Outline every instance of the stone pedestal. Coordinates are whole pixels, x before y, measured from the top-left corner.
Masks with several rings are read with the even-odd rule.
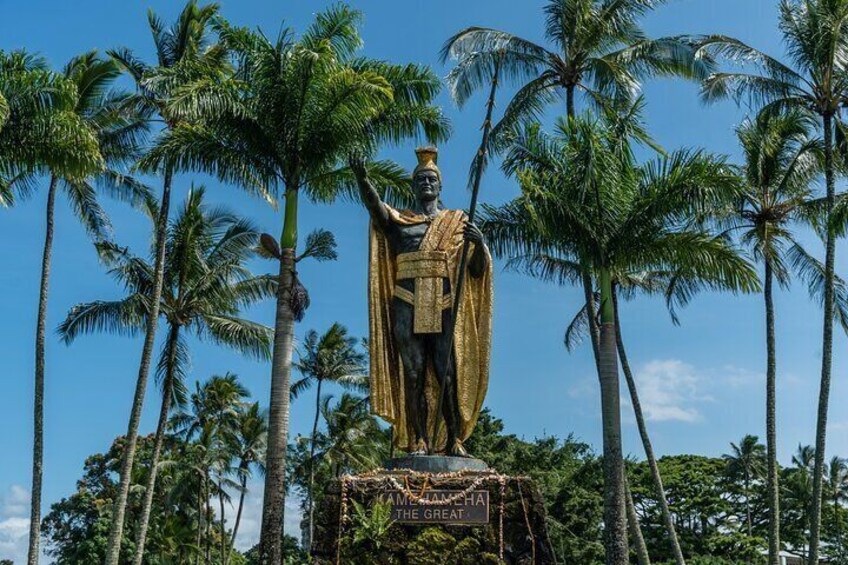
[[[483,460],[467,457],[457,457],[438,455],[410,455],[403,457],[391,459],[385,465],[385,469],[391,471],[402,471],[407,470],[422,473],[449,473],[465,471],[476,472],[488,471],[489,467]]]
[[[316,565],[499,565],[549,565],[555,563],[546,529],[544,503],[532,480],[522,477],[504,477],[492,471],[444,473],[423,473],[406,470],[384,471],[338,480],[328,486],[316,511],[312,554]],[[380,519],[374,507],[390,510],[397,520]]]

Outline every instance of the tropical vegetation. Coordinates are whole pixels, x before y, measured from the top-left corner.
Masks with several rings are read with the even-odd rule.
[[[46,193],[34,345],[32,464],[28,564],[37,565],[43,551],[58,564],[307,564],[321,500],[342,475],[378,469],[392,454],[392,430],[371,415],[368,394],[368,347],[339,320],[323,331],[297,332],[311,299],[298,271],[305,260],[334,261],[339,253],[330,224],[299,238],[302,208],[359,199],[353,168],[364,167],[382,197],[397,204],[410,199],[410,172],[381,156],[387,146],[416,141],[436,143],[448,140],[452,127],[437,105],[443,82],[433,68],[363,55],[362,13],[343,2],[325,8],[300,33],[283,22],[277,35],[227,21],[218,4],[189,0],[169,25],[151,11],[146,21],[154,56],[148,63],[128,48],[84,52],[54,71],[44,58],[26,51],[0,51],[0,205],[11,215],[42,187]],[[483,207],[481,229],[495,257],[508,270],[579,291],[573,315],[562,320],[566,349],[589,343],[600,390],[600,451],[572,437],[525,440],[505,433],[503,423],[486,410],[466,448],[503,473],[531,477],[544,495],[551,549],[562,563],[778,564],[784,551],[809,563],[848,563],[848,462],[827,450],[835,332],[848,328],[848,288],[837,273],[836,248],[848,225],[848,200],[836,188],[848,165],[848,0],[779,0],[778,29],[786,49],[781,59],[725,35],[650,37],[642,23],[663,0],[545,0],[540,17],[542,43],[497,29],[472,25],[447,38],[440,56],[449,66],[445,89],[461,109],[482,89],[490,93],[481,149],[473,155],[472,187],[486,164],[496,161],[518,195]],[[685,305],[708,291],[763,297],[764,433],[739,434],[722,458],[692,454],[657,457],[630,360],[631,344],[620,314],[628,302],[659,296],[676,324]],[[93,251],[123,294],[116,298],[81,295],[56,332],[67,345],[93,333],[139,338],[141,348],[125,433],[87,459],[76,489],[42,515],[45,436],[51,403],[48,312],[59,199],[65,201],[92,241]],[[778,396],[782,382],[775,286],[787,289],[794,278],[804,283],[823,316],[816,432],[785,467],[778,462]],[[667,150],[651,136],[641,86],[655,78],[697,81],[704,103],[732,98],[749,113],[735,129],[741,156],[738,160],[692,147]],[[270,397],[253,399],[240,377],[222,366],[201,383],[192,369],[193,343],[203,340],[254,359],[269,375]],[[278,225],[265,228],[228,209],[214,207],[202,181],[234,187],[280,211]],[[101,196],[128,203],[150,229],[142,253],[120,245]],[[392,529],[385,508],[355,507],[353,545],[379,553]],[[646,460],[627,459],[622,442],[622,376]],[[154,434],[140,434],[151,370],[162,394]],[[257,543],[248,550],[244,529],[253,493],[262,500]],[[290,415],[310,389],[308,434],[292,437]],[[300,508],[301,530],[295,539],[284,530],[286,508]],[[424,529],[406,553],[416,557],[434,533]],[[274,310],[270,328],[252,319],[264,308]],[[498,95],[508,98],[500,117],[492,119]],[[458,551],[450,554],[463,563],[472,557]]]

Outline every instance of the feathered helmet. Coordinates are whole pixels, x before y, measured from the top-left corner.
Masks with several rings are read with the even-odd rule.
[[[414,168],[413,177],[414,177],[420,172],[429,170],[435,172],[440,183],[442,182],[441,173],[436,163],[438,156],[438,149],[434,146],[418,147],[415,151],[418,161],[418,165]]]

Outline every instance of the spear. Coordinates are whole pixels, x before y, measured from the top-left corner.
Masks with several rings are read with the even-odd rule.
[[[494,67],[492,79],[487,105],[486,116],[483,125],[482,141],[472,164],[472,192],[467,223],[472,223],[475,217],[481,180],[486,163],[486,159],[492,126],[492,117],[501,63],[502,54],[494,60]],[[448,351],[453,351],[456,324],[465,277],[469,251],[469,242],[465,240],[462,249],[456,286],[452,291],[454,298],[449,325],[447,329],[449,332]],[[447,386],[441,386],[433,435],[428,445],[429,455],[433,453],[434,445],[438,438]],[[448,357],[446,375],[453,373],[454,355],[452,352]],[[456,386],[456,376],[454,376],[454,386]]]

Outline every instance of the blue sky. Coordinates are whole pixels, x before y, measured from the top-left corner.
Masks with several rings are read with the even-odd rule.
[[[661,454],[691,452],[718,456],[745,433],[764,434],[764,333],[762,297],[708,294],[698,297],[682,314],[682,326],[673,327],[660,301],[643,299],[623,306],[623,329],[640,386],[656,450]],[[51,333],[73,304],[84,301],[119,297],[120,289],[105,275],[83,230],[75,223],[64,200],[59,199],[48,324],[44,507],[73,491],[86,455],[104,451],[115,436],[124,432],[141,348],[141,340],[102,336],[84,337],[68,348]],[[507,430],[529,439],[542,435],[573,436],[600,446],[599,400],[590,352],[585,347],[569,355],[562,345],[563,328],[581,302],[576,290],[549,285],[497,269],[492,380],[487,405],[506,422]],[[33,345],[46,190],[14,208],[0,211],[0,358],[3,362],[0,390],[0,453],[5,454],[0,470],[0,556],[21,559],[30,476]],[[145,13],[149,6],[170,22],[183,3],[158,0],[0,1],[0,49],[26,48],[44,55],[58,68],[72,55],[94,48],[130,47],[148,60],[152,54]],[[541,0],[400,0],[392,2],[371,0],[351,2],[365,13],[365,54],[394,61],[432,64],[441,76],[449,70],[438,62],[438,50],[447,37],[467,25],[493,26],[542,42]],[[333,230],[340,245],[338,262],[304,265],[300,275],[311,293],[312,306],[297,333],[325,329],[336,320],[346,324],[355,336],[366,333],[366,212],[351,203],[303,207],[301,234],[319,227]],[[821,313],[798,284],[777,296],[780,457],[787,462],[798,443],[813,443],[820,360]],[[646,86],[648,125],[665,148],[699,147],[738,158],[733,129],[745,114],[730,103],[707,107],[698,102],[696,85],[658,80]],[[735,36],[774,54],[783,54],[776,26],[776,2],[769,0],[676,0],[645,19],[645,28],[654,36],[684,33],[721,33]],[[440,164],[445,180],[444,200],[449,207],[467,207],[466,174],[478,141],[484,101],[477,97],[460,112],[444,94],[440,101],[454,128],[454,136],[441,147]],[[300,30],[328,1],[223,0],[222,13],[237,24],[262,27],[270,36],[277,33],[283,20]],[[268,398],[269,366],[193,341],[192,380],[230,371],[237,373],[260,402]],[[196,176],[181,175],[175,185],[177,201],[183,198],[193,181],[207,184],[209,199],[250,217],[269,233],[279,233],[280,214],[235,188]],[[829,449],[848,456],[848,418],[842,401],[847,392],[844,334],[836,334]],[[147,245],[149,222],[120,204],[107,203],[118,242],[142,251]],[[499,203],[516,195],[516,186],[492,168],[483,183],[482,202]],[[639,458],[641,450],[628,403],[624,405],[625,450]],[[293,433],[307,433],[310,402],[300,401],[292,406]],[[151,386],[142,424],[144,434],[153,431],[158,401]],[[412,167],[414,143],[385,151],[385,155]],[[253,318],[270,324],[273,308],[269,302],[251,311]],[[257,529],[255,511],[242,526],[248,542]],[[821,256],[821,246],[807,235],[811,250]],[[271,264],[256,262],[255,272],[270,270]],[[847,263],[840,257],[837,268],[845,276]],[[254,510],[262,494],[251,495]]]

